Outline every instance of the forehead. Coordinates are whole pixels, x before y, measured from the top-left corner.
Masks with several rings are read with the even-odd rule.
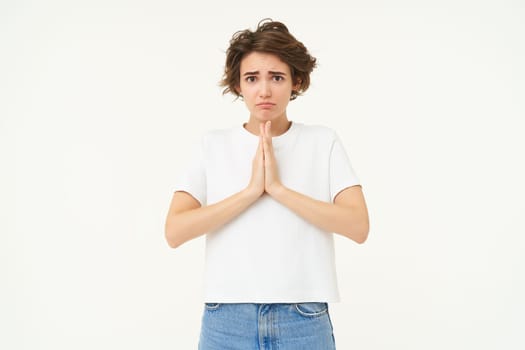
[[[270,71],[279,71],[288,74],[290,73],[290,69],[287,63],[281,60],[277,55],[271,53],[259,52],[255,51],[245,55],[242,59],[240,67],[241,74],[244,72],[248,72],[257,71],[261,72]]]

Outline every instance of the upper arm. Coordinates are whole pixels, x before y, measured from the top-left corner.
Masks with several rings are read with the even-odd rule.
[[[345,207],[351,207],[366,210],[366,204],[362,190],[361,185],[354,185],[343,190],[338,193],[334,199],[334,204]]]
[[[338,206],[343,207],[352,213],[348,216],[352,218],[351,228],[352,234],[347,236],[358,243],[362,243],[367,239],[369,230],[369,219],[368,212],[362,189],[360,185],[356,185],[347,188],[339,192],[334,199],[334,204]]]
[[[177,191],[173,193],[168,215],[175,214],[194,209],[201,207],[200,202],[187,192],[183,191]]]
[[[201,206],[200,202],[187,192],[177,191],[173,193],[172,199],[168,213],[166,217],[165,226],[165,235],[169,245],[173,248],[175,248],[184,242],[179,239],[177,238],[174,229],[177,225],[175,215],[183,212],[199,208]]]

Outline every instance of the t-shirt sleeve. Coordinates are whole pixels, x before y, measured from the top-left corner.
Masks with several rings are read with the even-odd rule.
[[[205,155],[206,140],[204,135],[194,148],[191,158],[185,168],[183,168],[181,172],[176,175],[175,184],[173,188],[173,192],[182,191],[187,192],[200,202],[201,206],[206,206],[206,178]]]
[[[335,198],[338,193],[347,188],[356,185],[360,185],[360,181],[352,167],[351,163],[340,139],[337,134],[335,134],[330,153],[330,193],[332,204]]]

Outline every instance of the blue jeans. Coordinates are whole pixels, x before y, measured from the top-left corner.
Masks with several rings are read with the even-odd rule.
[[[328,304],[324,302],[307,302],[303,303],[283,304],[278,303],[268,304],[242,303],[205,303],[198,350],[331,350],[335,349],[335,342],[332,325],[328,310]]]

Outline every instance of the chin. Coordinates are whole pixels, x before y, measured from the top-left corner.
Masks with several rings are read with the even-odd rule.
[[[265,115],[257,115],[256,114],[255,119],[261,122],[271,121],[275,119],[273,116]]]
[[[253,117],[258,121],[262,123],[263,122],[270,121],[274,121],[278,119],[279,119],[279,114],[274,111],[263,111],[261,114],[261,111],[258,111],[258,113],[253,114]]]

